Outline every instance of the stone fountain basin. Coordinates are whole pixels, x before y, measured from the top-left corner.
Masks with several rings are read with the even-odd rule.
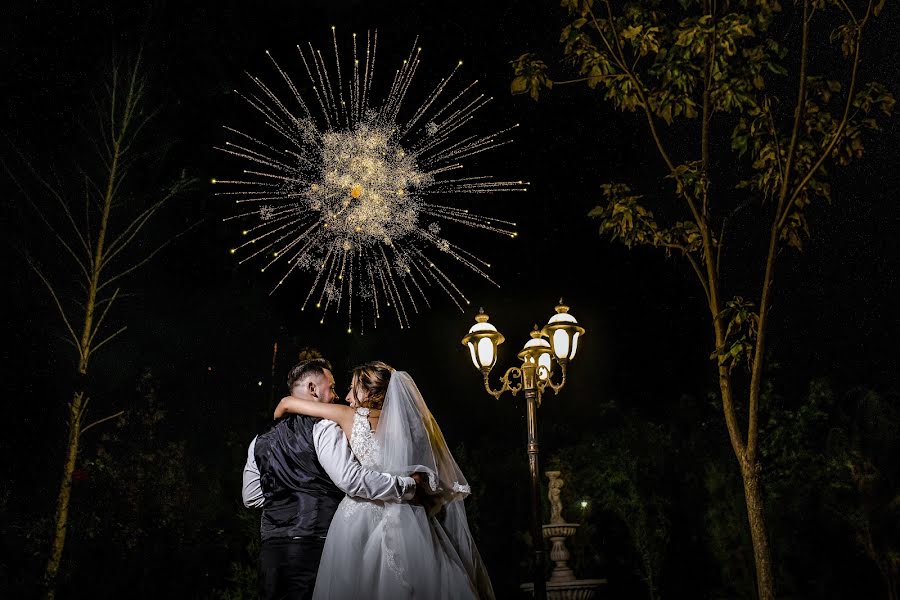
[[[562,523],[555,524],[543,524],[543,537],[546,539],[556,537],[569,537],[574,535],[580,524]]]
[[[591,579],[589,580],[576,580],[568,582],[555,583],[549,582],[546,583],[547,596],[548,600],[592,600],[595,596],[599,588],[607,584],[607,579]],[[533,583],[521,584],[520,589],[527,594],[533,596],[534,592]]]

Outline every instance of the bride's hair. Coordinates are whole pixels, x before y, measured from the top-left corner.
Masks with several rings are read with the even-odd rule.
[[[352,375],[356,382],[356,386],[366,391],[368,397],[359,400],[359,406],[367,408],[381,409],[383,405],[390,378],[395,369],[380,360],[365,363],[354,368]]]

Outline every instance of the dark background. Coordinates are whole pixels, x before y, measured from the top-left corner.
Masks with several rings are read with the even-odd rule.
[[[99,2],[6,4],[0,21],[0,87],[4,160],[13,172],[26,179],[19,152],[43,171],[68,169],[77,157],[81,127],[90,127],[90,93],[98,91],[114,57],[132,58],[140,45],[150,82],[149,101],[162,107],[156,132],[167,147],[166,163],[199,179],[198,189],[166,207],[151,227],[159,240],[195,225],[127,285],[132,293],[117,315],[130,326],[124,338],[97,357],[91,382],[95,418],[131,405],[137,378],[148,369],[159,382],[172,436],[187,440],[199,467],[218,478],[236,508],[245,445],[267,418],[284,376],[302,347],[317,346],[334,364],[341,395],[353,364],[379,358],[413,374],[452,446],[471,449],[469,460],[501,447],[516,454],[511,472],[489,474],[497,482],[478,503],[513,503],[521,522],[504,523],[523,530],[525,423],[521,399],[488,397],[460,341],[481,305],[506,338],[497,367],[509,368],[533,324],[545,324],[561,295],[587,332],[563,393],[546,397],[540,416],[544,452],[570,437],[604,433],[601,404],[614,400],[654,420],[673,418],[685,396],[701,400],[712,389],[708,316],[687,264],[649,250],[630,251],[601,239],[586,213],[600,200],[599,185],[609,181],[656,181],[664,170],[638,116],[616,112],[583,87],[558,88],[537,102],[509,95],[510,61],[527,50],[542,54],[562,80],[568,77],[556,42],[565,16],[556,3],[472,2],[115,3]],[[479,157],[477,172],[532,182],[528,193],[479,197],[478,212],[518,222],[516,240],[461,230],[452,240],[489,261],[499,289],[463,271],[453,277],[473,303],[464,313],[439,294],[431,294],[432,308],[415,317],[409,331],[384,318],[377,329],[348,335],[341,319],[325,320],[299,310],[307,283],[296,277],[270,296],[272,282],[253,267],[239,267],[229,253],[241,226],[221,221],[232,210],[207,182],[234,173],[240,165],[212,149],[225,140],[221,126],[245,123],[248,111],[231,90],[247,88],[244,70],[272,82],[278,76],[265,59],[266,48],[298,78],[301,72],[292,50],[297,43],[329,48],[333,24],[346,51],[351,32],[379,29],[380,86],[419,34],[423,60],[416,82],[421,95],[462,58],[461,82],[476,79],[495,100],[482,117],[480,132],[520,122],[513,144]],[[813,236],[803,253],[780,261],[770,355],[786,366],[779,379],[787,391],[804,388],[813,377],[828,376],[839,386],[865,385],[886,390],[896,389],[898,319],[895,310],[898,219],[898,127],[893,120],[870,145],[862,164],[834,173],[832,207],[809,212]],[[65,434],[64,405],[73,382],[72,349],[64,344],[54,306],[18,251],[47,243],[8,177],[2,183],[8,250],[1,267],[6,299],[4,359],[3,480],[10,482],[16,510],[52,514]],[[896,11],[891,6],[867,38],[863,79],[877,78],[897,94],[900,50]],[[757,289],[759,260],[740,265],[756,248],[740,247],[734,252],[735,294]],[[488,564],[500,562],[507,530],[482,531]],[[696,150],[686,140],[677,150],[688,157]],[[273,344],[279,347],[272,379]]]

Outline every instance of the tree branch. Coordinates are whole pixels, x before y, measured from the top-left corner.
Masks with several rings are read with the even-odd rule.
[[[202,220],[196,222],[185,230],[174,236],[164,242],[143,259],[121,272],[109,278],[98,286],[98,292],[119,279],[131,273],[148,262],[158,253],[171,243],[187,233],[199,225]]]
[[[771,109],[771,105],[767,97],[764,101],[765,103],[765,108],[769,121],[770,132],[773,138],[776,152],[776,163],[778,167],[781,180],[784,181],[785,175],[781,146],[774,120],[774,116]]]
[[[84,359],[84,354],[80,344],[79,339],[71,325],[63,307],[50,281],[45,277],[41,271],[30,257],[26,257],[30,267],[38,276],[47,288],[53,299],[60,315],[67,329],[71,335],[75,345],[78,350],[80,359]]]
[[[844,131],[848,122],[850,110],[853,102],[860,59],[860,52],[862,31],[869,17],[868,9],[866,15],[858,29],[854,52],[849,89],[842,117],[837,129],[821,154],[802,178],[791,194],[790,198],[778,217],[777,226],[780,231],[796,200],[803,191],[810,180],[819,169],[831,153]],[[871,1],[868,8],[871,9]]]
[[[809,1],[803,0],[803,11],[799,86],[790,143],[785,161],[784,175],[782,179],[776,211],[776,221],[779,219],[788,190],[790,177],[793,165],[806,98],[808,41],[809,27],[808,19]]]
[[[134,238],[155,213],[166,202],[170,200],[183,190],[182,186],[178,183],[160,200],[153,204],[133,219],[125,229],[108,245],[106,253],[102,261],[101,269],[106,266],[114,257],[127,247]]]
[[[609,0],[604,0],[607,10],[608,18],[607,22],[612,30],[615,43],[618,50],[618,56],[614,53],[609,43],[605,38],[593,12],[588,5],[588,11],[595,27],[620,68],[632,82],[637,93],[655,143],[660,154],[673,177],[680,183],[686,200],[698,228],[703,228],[703,222],[689,193],[687,187],[676,173],[675,165],[663,145],[655,124],[642,84],[635,74],[627,67],[618,39],[618,34],[615,28],[612,12]]]
[[[709,178],[709,148],[710,126],[712,115],[710,100],[712,84],[712,73],[715,60],[717,22],[713,13],[712,17],[713,25],[712,33],[706,39],[707,50],[705,54],[706,66],[704,80],[701,137],[701,159],[702,169],[708,182]],[[704,218],[708,218],[708,191],[704,189],[702,203],[702,213]]]
[[[103,346],[126,330],[128,326],[124,326],[112,334],[105,338],[94,347],[90,351],[92,354],[98,352]]]
[[[93,328],[93,331],[90,335],[88,342],[88,348],[90,348],[92,342],[97,333],[98,333],[107,314],[117,298],[121,288],[117,288],[111,297],[106,301],[106,305],[103,310],[99,318]]]
[[[125,410],[123,410],[108,416],[104,418],[96,420],[85,426],[81,430],[79,436],[84,434],[88,430],[93,427],[107,421],[118,417],[124,414]]]
[[[853,12],[846,3],[845,0],[837,0],[838,2],[844,9],[850,17],[852,22],[856,25],[859,24]],[[868,10],[867,15],[868,17]]]
[[[41,209],[37,205],[4,160],[0,159],[0,163],[10,178],[46,226],[57,240],[70,255],[82,271],[86,279],[90,279],[86,265],[70,245],[54,227]],[[85,251],[90,257],[90,252],[82,236],[75,223],[71,213],[62,198],[49,182],[40,176],[29,162],[16,150],[23,162],[38,182],[48,190],[60,203]]]
[[[703,289],[708,306],[710,303],[710,295],[708,285],[697,262],[691,253],[683,246],[678,244],[662,243],[658,245],[666,248],[679,250],[687,258],[699,281]]]

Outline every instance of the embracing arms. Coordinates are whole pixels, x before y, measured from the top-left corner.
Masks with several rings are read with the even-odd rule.
[[[412,500],[417,490],[415,478],[406,476],[396,476],[363,468],[353,455],[349,445],[339,428],[329,421],[321,421],[313,428],[313,439],[318,459],[324,470],[337,487],[350,496],[374,500],[391,501]]]
[[[290,396],[282,398],[274,411],[274,418],[277,419],[289,413],[306,415],[330,420],[338,424],[344,432],[348,439],[352,430],[354,415],[354,409],[348,406],[339,404],[332,404],[300,399]]]
[[[347,441],[335,423],[324,420],[316,424],[313,430],[313,441],[318,459],[326,473],[339,489],[351,496],[384,501],[410,501],[418,503],[416,477],[395,476],[363,468],[353,456]],[[248,455],[243,474],[242,498],[244,506],[248,508],[263,508],[264,499],[260,481],[260,472],[254,457],[256,438],[254,438],[248,449]]]

